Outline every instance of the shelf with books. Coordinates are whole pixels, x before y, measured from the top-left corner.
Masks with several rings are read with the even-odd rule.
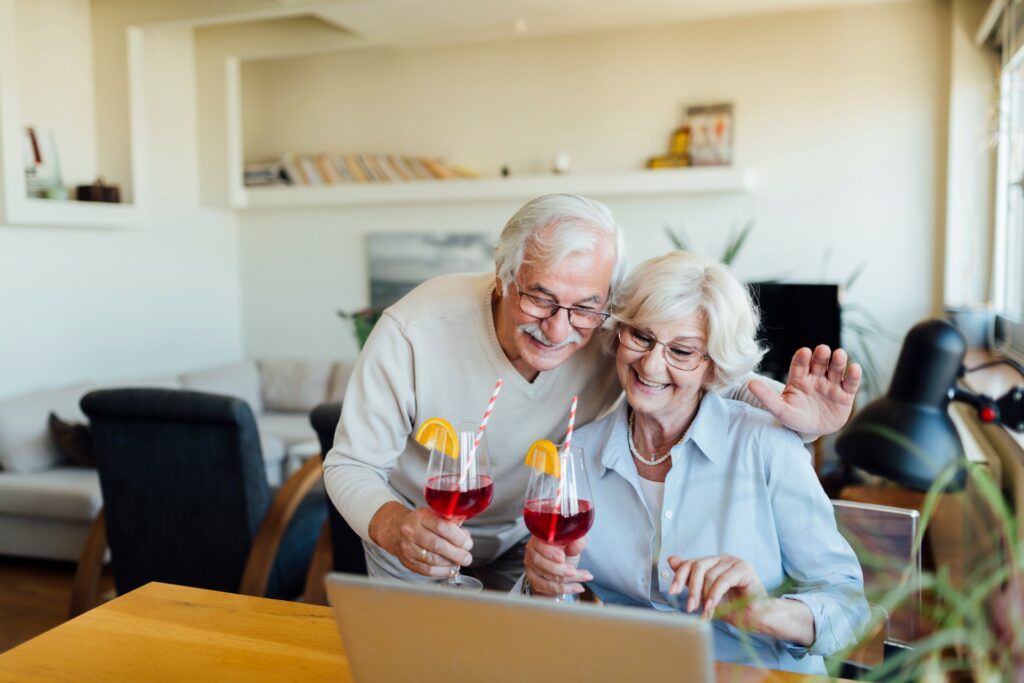
[[[565,192],[598,198],[652,195],[673,195],[750,192],[754,184],[753,173],[748,169],[728,167],[693,167],[677,169],[643,170],[613,173],[522,176],[509,178],[428,180],[307,186],[282,185],[244,188],[236,196],[235,208],[252,209],[407,203],[448,203],[530,198],[550,193]]]

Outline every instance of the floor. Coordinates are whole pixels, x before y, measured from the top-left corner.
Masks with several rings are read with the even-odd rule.
[[[66,618],[75,569],[75,563],[16,558],[0,556],[0,653],[62,623]],[[101,592],[112,589],[112,579],[105,575],[101,587]]]

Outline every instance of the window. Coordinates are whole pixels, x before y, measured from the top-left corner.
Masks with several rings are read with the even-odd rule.
[[[1003,44],[1004,62],[1001,85],[999,165],[996,213],[996,227],[993,257],[993,286],[994,302],[1003,325],[1008,343],[1015,350],[1024,355],[1024,2],[1016,0],[1007,9]]]

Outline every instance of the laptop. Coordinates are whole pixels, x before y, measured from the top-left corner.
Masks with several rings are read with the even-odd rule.
[[[470,594],[427,584],[410,584],[336,573],[327,576],[328,595],[356,683],[415,681],[558,681],[682,680],[705,683],[714,681],[711,624],[692,616],[645,609],[580,603],[569,605],[546,599],[487,592]]]

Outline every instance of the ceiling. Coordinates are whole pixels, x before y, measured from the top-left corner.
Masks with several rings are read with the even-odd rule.
[[[525,35],[546,35],[734,16],[923,0],[628,0],[401,0],[211,0],[168,3],[164,0],[143,0],[138,4],[160,3],[160,22],[189,23],[200,27],[273,20],[299,16],[311,16],[359,38],[367,44],[437,43],[492,39]]]

